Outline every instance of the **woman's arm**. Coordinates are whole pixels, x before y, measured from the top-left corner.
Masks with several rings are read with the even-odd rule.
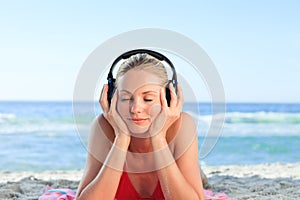
[[[111,105],[108,104],[107,97],[108,86],[107,84],[103,86],[99,102],[103,111],[103,115],[99,118],[92,128],[89,140],[89,151],[94,152],[88,156],[86,173],[81,184],[80,185],[76,200],[84,199],[85,200],[89,199],[93,200],[100,199],[114,199],[120,180],[122,174],[130,139],[129,132],[126,125],[116,110],[116,105],[118,97],[118,91],[115,92],[111,101]],[[107,146],[112,143],[109,141],[113,141],[112,147],[107,148]],[[97,158],[105,162],[97,162]],[[94,154],[97,156],[93,158]]]
[[[79,200],[83,199],[85,200],[110,199],[114,199],[122,172],[124,163],[126,158],[126,152],[128,148],[129,143],[125,137],[116,137],[113,144],[109,140],[104,133],[104,131],[113,131],[109,129],[108,122],[101,116],[99,120],[95,120],[93,123],[90,136],[89,137],[88,155],[86,165],[85,172],[78,189],[76,199]]]
[[[160,166],[164,163],[169,163],[172,158],[174,162],[166,167],[162,168],[157,171],[158,176],[165,198],[174,200],[179,199],[185,199],[194,200],[204,199],[201,178],[200,170],[198,160],[198,142],[197,138],[196,129],[193,119],[188,115],[183,113],[181,119],[181,125],[180,129],[178,133],[176,133],[180,136],[176,137],[175,148],[175,152],[182,152],[179,158],[175,161],[175,160],[169,148],[164,148],[168,145],[165,137],[162,136],[165,134],[159,134],[152,138],[152,142],[153,150],[156,151],[162,150],[163,153],[155,154],[155,160]]]
[[[98,119],[99,123],[95,123],[91,131],[92,132],[89,141],[89,151],[97,153],[88,156],[86,173],[80,186],[76,200],[92,200],[103,199],[107,200],[114,199],[122,173],[130,140],[129,133],[127,127],[119,115],[116,110],[117,93],[116,91],[109,106],[107,99],[108,86],[104,85],[99,102],[103,111],[103,116]],[[111,147],[107,148],[108,144],[111,144],[110,139],[113,143]],[[99,158],[103,163],[97,161]],[[110,140],[106,137],[109,136]]]
[[[178,94],[176,95],[173,87],[170,87],[171,91],[171,97],[170,106],[168,106],[165,96],[165,92],[162,88],[160,95],[161,105],[162,105],[160,113],[153,122],[150,128],[151,139],[154,152],[159,152],[154,154],[156,166],[159,169],[157,173],[166,199],[170,199],[174,200],[179,199],[187,199],[191,200],[196,199],[204,199],[200,170],[198,162],[198,143],[195,123],[189,115],[181,112],[184,99],[181,87],[178,85]],[[179,130],[176,134],[175,141],[175,150],[173,155],[168,147],[167,137],[170,133],[166,134],[170,127],[175,125],[179,125]]]

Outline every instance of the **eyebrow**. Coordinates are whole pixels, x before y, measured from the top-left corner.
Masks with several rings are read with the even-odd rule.
[[[152,90],[148,90],[150,91],[146,91],[141,94],[157,93],[156,94],[159,92]],[[132,93],[126,90],[122,90],[119,92],[124,92],[129,94],[133,94]]]

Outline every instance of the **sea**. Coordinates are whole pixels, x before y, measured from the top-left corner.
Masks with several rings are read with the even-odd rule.
[[[95,111],[93,115],[87,115],[75,123],[73,105],[72,101],[61,102],[47,101],[38,102],[34,101],[0,101],[0,171],[32,171],[55,170],[79,170],[84,168],[87,154],[85,137],[80,134],[78,127],[84,127],[88,130],[93,119],[97,115],[101,112],[99,105],[94,104]],[[291,163],[300,162],[300,104],[294,103],[226,103],[223,123],[219,133],[214,135],[213,143],[211,143],[206,153],[199,155],[199,162],[206,165],[218,166],[219,165],[238,165],[272,163]],[[198,103],[185,103],[183,110],[191,114],[197,123],[197,127],[199,147],[199,152],[203,152],[203,145],[208,145],[204,143],[206,138],[210,137],[209,132],[213,116],[221,113],[212,113],[212,104],[200,102]]]

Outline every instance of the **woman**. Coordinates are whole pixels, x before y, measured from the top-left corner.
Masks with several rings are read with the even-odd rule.
[[[196,199],[204,199],[200,170],[198,162],[198,144],[195,124],[193,120],[188,114],[181,112],[183,103],[182,89],[178,86],[178,92],[176,96],[173,85],[169,84],[165,67],[159,60],[147,54],[135,54],[122,63],[116,76],[115,91],[110,104],[107,99],[108,85],[104,85],[99,102],[104,113],[94,120],[89,138],[88,153],[85,172],[78,189],[76,199],[80,200],[87,199],[93,200],[98,199],[104,200],[113,199],[121,200],[128,199],[183,199],[187,200]],[[171,99],[168,103],[166,99],[166,86],[170,89]]]

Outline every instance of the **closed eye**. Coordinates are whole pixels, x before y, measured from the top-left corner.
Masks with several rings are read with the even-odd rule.
[[[131,99],[133,98],[125,96],[120,98],[121,102],[133,100]]]

